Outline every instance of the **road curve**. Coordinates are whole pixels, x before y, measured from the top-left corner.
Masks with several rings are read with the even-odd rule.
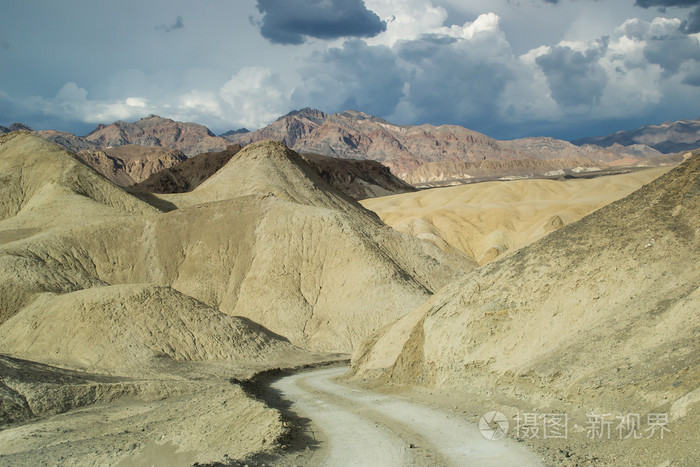
[[[538,458],[523,446],[508,439],[493,441],[485,439],[474,424],[453,414],[371,391],[347,387],[333,380],[347,372],[348,367],[335,367],[290,375],[274,382],[271,387],[292,403],[291,410],[310,420],[321,448],[308,460],[315,465],[341,466],[360,465],[379,465],[386,466],[413,465],[538,466],[542,465]]]

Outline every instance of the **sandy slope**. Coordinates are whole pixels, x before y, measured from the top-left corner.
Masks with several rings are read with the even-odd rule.
[[[42,294],[75,292],[96,287],[142,284],[171,288],[182,294],[170,294],[168,300],[198,300],[218,312],[247,317],[298,344],[324,350],[349,351],[365,336],[409,311],[452,278],[459,267],[473,267],[467,259],[448,255],[437,249],[386,227],[353,200],[334,190],[303,162],[299,156],[276,143],[261,143],[249,146],[193,192],[167,198],[181,207],[164,214],[110,183],[69,154],[31,135],[3,136],[0,170],[9,183],[4,186],[4,220],[0,221],[0,233],[6,242],[0,246],[0,324],[20,312],[32,317],[31,303]],[[5,344],[2,350],[24,358],[37,358],[23,342],[38,339],[38,328],[25,325],[26,337],[12,330],[14,344]],[[90,302],[100,309],[101,292],[115,289],[95,289]],[[44,346],[61,346],[59,332]],[[175,350],[172,354],[192,355],[192,351]],[[208,325],[203,321],[186,325],[196,335],[191,326]],[[65,301],[66,314],[76,305]],[[58,304],[64,297],[46,299]],[[86,326],[85,330],[96,329],[96,322]],[[213,347],[209,355],[221,355]],[[199,345],[208,341],[198,336]]]
[[[693,427],[697,426],[700,376],[698,362],[700,323],[700,256],[700,157],[695,157],[645,187],[511,255],[472,272],[441,291],[416,310],[374,337],[359,355],[354,367],[358,375],[403,383],[466,390],[492,400],[500,396],[516,399],[531,410],[565,412],[583,426],[588,412],[602,414],[637,413],[644,417],[651,413],[667,413],[671,432],[664,441],[657,438],[638,443],[634,439],[610,445],[591,445],[581,432],[567,441],[585,453],[594,453],[601,462],[629,463],[643,455],[651,463],[674,462],[681,466],[696,463],[700,459]]]
[[[269,449],[286,430],[278,412],[248,397],[241,388],[224,381],[205,380],[194,383],[178,381],[131,383],[135,387],[143,386],[147,389],[131,391],[123,401],[93,405],[0,431],[0,465],[155,465],[188,466],[195,462],[204,463],[225,462],[229,459],[245,458],[249,453]]]
[[[383,221],[397,230],[408,233],[433,243],[446,251],[460,250],[483,265],[507,251],[520,248],[533,242],[564,225],[569,224],[606,205],[625,196],[668,171],[668,167],[640,171],[622,175],[561,181],[540,179],[503,182],[490,182],[425,190],[418,192],[371,199],[362,201],[363,206],[377,213]]]
[[[171,359],[178,362],[216,360],[263,365],[275,363],[296,353],[303,360],[303,352],[260,326],[241,318],[228,316],[170,288],[139,284],[96,287],[64,294],[44,293],[0,326],[0,353],[12,353],[29,359],[94,371],[115,371],[132,376],[153,374],[152,364],[160,359]]]

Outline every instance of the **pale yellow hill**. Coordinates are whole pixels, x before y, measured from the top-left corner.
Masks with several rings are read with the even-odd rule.
[[[197,462],[208,464],[243,458],[254,452],[269,450],[287,431],[277,410],[249,397],[240,386],[231,383],[226,379],[145,379],[121,378],[68,370],[0,356],[0,462],[4,465],[156,465],[190,465]]]
[[[349,353],[367,336],[410,311],[462,272],[476,267],[465,255],[453,255],[386,226],[374,214],[332,188],[301,162],[300,156],[277,143],[251,145],[194,192],[162,199],[143,197],[161,210],[114,185],[70,154],[30,134],[12,134],[0,139],[0,262],[0,424],[11,426],[0,432],[0,464],[52,464],[62,458],[66,463],[148,465],[154,461],[183,464],[224,462],[278,446],[287,431],[278,413],[249,398],[230,378],[248,378],[254,371],[340,358],[337,353],[320,355],[312,349]],[[81,407],[75,411],[44,420],[40,418]]]
[[[458,271],[475,267],[466,257],[446,254],[437,248],[389,228],[355,202],[336,191],[303,164],[299,156],[277,143],[252,144],[194,192],[173,197],[183,207],[164,214],[136,199],[62,151],[31,135],[18,135],[0,145],[0,161],[38,158],[21,178],[24,184],[31,173],[33,191],[24,188],[8,194],[8,198],[22,197],[32,200],[35,209],[28,209],[22,200],[0,227],[7,240],[0,248],[0,325],[16,315],[34,311],[33,302],[48,293],[63,294],[89,289],[95,302],[108,285],[141,284],[171,288],[228,315],[244,316],[303,347],[320,350],[349,352],[370,333],[406,313],[452,279]],[[31,216],[35,211],[54,208],[63,214],[55,218],[55,227],[48,230],[43,217]],[[12,345],[3,346],[5,352],[29,352],[18,333]],[[75,308],[57,294],[49,301],[59,303],[67,320]],[[55,177],[56,168],[64,165],[79,173],[81,177]],[[17,235],[16,222],[23,215],[34,229]],[[44,167],[35,151],[46,151],[57,164]],[[15,175],[15,165],[0,163],[1,174]],[[57,359],[39,359],[41,352],[16,355],[57,364]],[[47,189],[66,195],[43,197],[36,194]],[[175,354],[191,355],[191,350],[174,349]],[[82,330],[97,329],[101,323],[94,322]],[[209,341],[195,333],[196,340],[203,345]],[[220,355],[221,351],[211,348],[205,355]],[[76,193],[77,182],[89,196]],[[168,322],[168,315],[156,315],[161,322]],[[120,356],[119,347],[109,350]],[[57,332],[53,339],[66,338]]]
[[[164,359],[182,362],[215,360],[262,365],[276,362],[295,353],[302,356],[300,350],[261,327],[245,319],[228,316],[170,288],[136,284],[99,287],[63,294],[43,294],[0,326],[0,353],[11,354],[27,359],[88,370],[116,371],[133,376],[151,372],[151,368]]]
[[[0,244],[57,226],[73,226],[126,215],[140,215],[158,212],[154,208],[125,192],[70,153],[40,138],[24,133],[15,132],[0,136]]]
[[[696,430],[700,415],[700,229],[700,157],[695,157],[625,198],[611,204],[506,257],[480,268],[439,292],[419,308],[372,338],[353,364],[356,374],[394,382],[463,391],[494,404],[508,398],[525,412],[567,413],[572,427],[585,427],[587,414],[640,414],[644,431],[648,428],[646,414],[666,414],[669,431],[664,439],[631,439],[597,443],[585,438],[585,429],[573,432],[558,447],[578,453],[572,463],[585,463],[595,455],[601,464],[629,465],[643,460],[643,464],[693,465],[698,458]]]
[[[191,205],[224,200],[247,195],[271,195],[281,200],[295,203],[341,210],[353,209],[356,204],[352,199],[332,188],[296,153],[290,150],[280,143],[271,141],[264,141],[247,146],[239,152],[222,168],[190,193],[162,196],[180,205]]]
[[[503,253],[520,248],[533,242],[562,226],[569,224],[606,205],[625,196],[668,171],[669,167],[644,170],[627,174],[594,178],[561,181],[540,179],[503,182],[489,182],[442,188],[436,188],[417,192],[363,200],[362,205],[378,214],[383,221],[394,228],[430,242],[447,251],[460,250],[483,265]]]

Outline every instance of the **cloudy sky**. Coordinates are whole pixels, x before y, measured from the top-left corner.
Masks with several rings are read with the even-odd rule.
[[[0,10],[0,126],[19,121],[38,129],[58,129],[85,135],[99,123],[137,119],[150,114],[206,124],[216,133],[243,127],[257,129],[293,109],[310,106],[330,113],[354,108],[399,124],[459,124],[501,139],[540,135],[569,139],[608,133],[645,124],[700,117],[700,2],[696,0],[363,0],[123,0],[110,2],[99,0],[2,0]]]

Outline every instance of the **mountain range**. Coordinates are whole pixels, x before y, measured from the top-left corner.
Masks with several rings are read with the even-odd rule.
[[[450,125],[395,125],[383,119],[352,110],[340,113],[328,114],[316,109],[305,108],[288,113],[267,126],[252,132],[245,129],[233,130],[217,136],[204,125],[180,122],[152,115],[133,122],[118,121],[108,125],[101,124],[84,137],[57,131],[38,131],[38,135],[78,155],[117,183],[124,186],[142,181],[155,172],[182,162],[182,157],[170,152],[145,151],[138,155],[137,147],[157,147],[180,151],[184,156],[191,157],[199,153],[224,151],[231,143],[243,146],[261,140],[278,140],[301,154],[314,154],[341,159],[377,161],[390,169],[395,176],[413,185],[434,185],[460,183],[486,179],[541,177],[549,173],[595,172],[613,166],[653,166],[679,162],[682,158],[672,153],[700,146],[700,120],[688,120],[649,126],[608,136],[583,139],[573,143],[546,137],[531,137],[507,141],[500,141],[460,126]],[[128,161],[115,154],[114,147],[133,146]],[[17,122],[8,128],[0,127],[1,132],[32,129]]]
[[[568,142],[545,137],[532,137],[506,141],[499,141],[463,127],[452,125],[397,126],[379,118],[355,111],[327,114],[315,109],[307,108],[291,112],[258,131],[228,135],[227,139],[242,145],[265,139],[277,140],[302,153],[310,152],[336,157],[376,160],[389,167],[396,176],[412,184],[468,179],[496,173],[500,176],[534,176],[557,170],[569,170],[581,167],[593,170],[612,165],[653,165],[669,162],[669,158],[654,148],[635,143],[632,148],[619,144],[605,148],[589,144],[578,146]]]
[[[612,135],[584,138],[572,142],[577,145],[595,145],[608,148],[615,145],[621,145],[627,147],[641,145],[652,148],[662,153],[674,153],[693,150],[700,147],[700,118],[693,120],[682,120],[674,122],[667,122],[657,125],[646,125],[634,130],[617,132]]]

